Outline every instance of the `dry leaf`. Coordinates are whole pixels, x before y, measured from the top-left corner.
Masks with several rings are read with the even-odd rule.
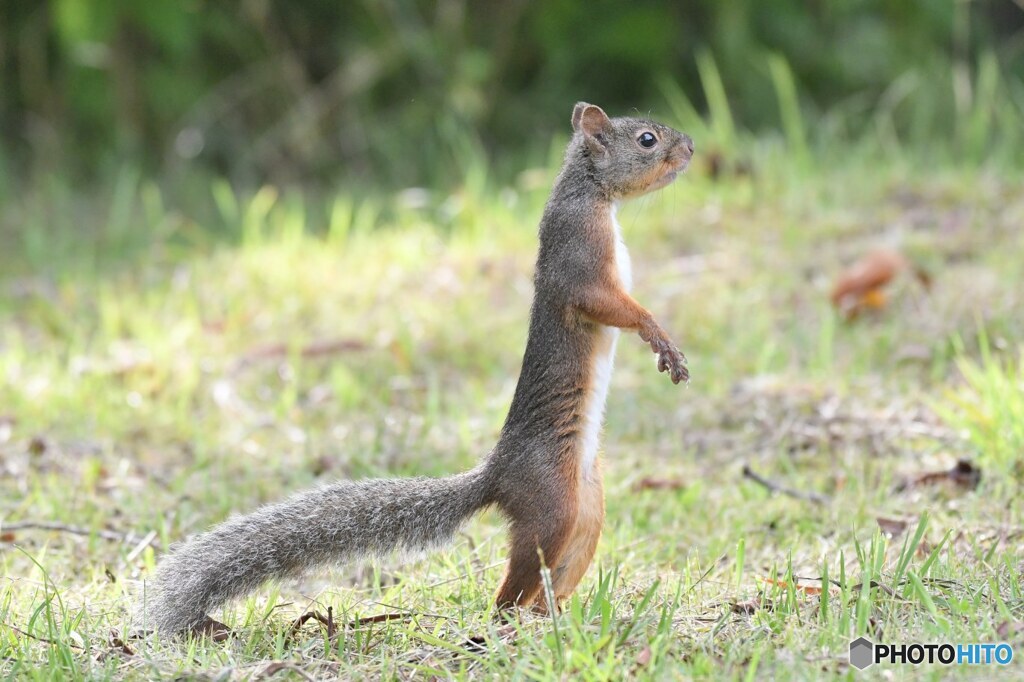
[[[1004,621],[996,627],[996,633],[1001,640],[1008,640],[1019,636],[1024,635],[1024,622],[1018,621],[1013,622],[1009,621]]]
[[[730,603],[730,608],[733,613],[745,615],[752,615],[762,609],[770,611],[774,609],[774,603],[761,592],[756,597],[740,602],[734,602]]]
[[[207,616],[203,622],[193,628],[193,632],[198,635],[210,637],[214,642],[223,642],[230,638],[234,633],[227,625]]]
[[[29,441],[28,448],[29,453],[35,456],[39,456],[45,453],[47,449],[46,441],[40,436],[35,436]]]
[[[293,668],[293,666],[286,662],[276,661],[270,663],[257,675],[256,679],[266,679],[272,677],[278,672],[284,670],[289,670]]]
[[[684,482],[677,479],[665,479],[653,477],[646,477],[638,481],[634,486],[634,490],[681,490],[685,488]]]
[[[110,633],[109,645],[123,654],[127,656],[134,656],[135,654],[134,650],[121,639],[113,629]]]
[[[886,285],[898,274],[908,268],[908,261],[900,252],[888,249],[878,249],[867,254],[844,272],[837,278],[831,294],[831,300],[834,306],[850,320],[867,309],[880,309],[886,306],[887,300],[882,288]]]
[[[904,520],[879,517],[876,520],[881,530],[891,537],[897,537],[904,533],[908,526],[908,522]]]

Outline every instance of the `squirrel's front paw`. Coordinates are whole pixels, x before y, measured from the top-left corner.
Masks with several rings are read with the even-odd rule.
[[[658,368],[659,372],[669,372],[672,382],[676,384],[689,381],[689,374],[686,357],[679,349],[671,345],[667,345],[658,351]]]

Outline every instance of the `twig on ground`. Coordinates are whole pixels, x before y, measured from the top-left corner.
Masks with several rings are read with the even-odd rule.
[[[817,504],[826,504],[831,502],[831,497],[820,493],[800,491],[792,488],[787,487],[767,479],[761,476],[752,470],[749,465],[745,464],[742,470],[743,476],[759,484],[772,492],[779,493],[795,498],[811,502]]]
[[[333,639],[335,635],[336,629],[333,618],[333,607],[328,606],[327,613],[327,617],[317,611],[308,611],[300,616],[293,622],[290,633],[293,636],[297,634],[304,624],[310,620],[314,620],[326,626],[328,639]]]
[[[439,620],[453,620],[452,616],[447,616],[435,613],[423,611],[413,611],[400,606],[378,601],[370,601],[369,603],[386,608],[393,609],[397,612],[403,612],[408,618],[417,617],[422,617],[431,618]],[[401,615],[396,613],[391,615]],[[360,621],[354,621],[358,623]]]
[[[901,597],[891,588],[877,581],[871,580],[869,583],[869,587],[878,589],[882,591],[892,598],[902,601],[907,601]],[[861,582],[850,588],[851,592],[856,593],[860,591],[863,587],[865,583]]]
[[[895,487],[895,492],[901,492],[909,488],[924,485],[929,485],[943,483],[951,483],[964,490],[975,490],[981,481],[982,470],[969,460],[960,458],[950,470],[926,473],[910,480],[902,482]]]
[[[56,522],[34,521],[24,521],[11,523],[0,523],[0,529],[6,532],[25,530],[46,530],[84,536],[95,535],[103,539],[116,542],[137,542],[140,538],[131,533],[126,534],[102,529],[92,529],[68,525]]]
[[[328,639],[334,639],[337,633],[337,627],[333,617],[333,607],[328,606],[326,616],[315,610],[308,611],[296,618],[290,629],[290,634],[293,638],[308,621],[314,620],[326,627]],[[395,620],[410,620],[419,614],[408,612],[404,613],[396,612],[389,612],[360,618],[346,622],[345,627],[350,629],[369,624],[387,622]]]
[[[144,536],[128,554],[125,559],[126,563],[132,563],[152,542],[157,536],[157,530],[152,530]]]
[[[362,351],[368,349],[368,344],[362,340],[347,338],[335,338],[314,341],[297,349],[298,355],[307,359],[314,359],[352,352]],[[238,364],[244,366],[260,360],[287,358],[290,350],[289,345],[284,343],[274,343],[251,349],[243,355]]]
[[[361,625],[398,620],[410,620],[417,614],[407,613],[384,613],[373,616],[364,617],[351,621],[346,626],[353,627]]]
[[[297,675],[307,681],[311,682],[315,679],[305,672],[298,666],[292,663],[280,662],[273,662],[268,665],[260,672],[256,675],[255,679],[261,680],[270,678],[280,671],[284,670]]]
[[[53,645],[64,644],[69,647],[80,650],[84,650],[86,647],[70,642],[59,642],[46,638],[34,635],[13,625],[4,622],[4,626],[22,635],[37,641]]]

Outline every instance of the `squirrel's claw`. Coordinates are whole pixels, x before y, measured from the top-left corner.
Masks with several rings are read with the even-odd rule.
[[[658,366],[659,372],[669,372],[672,383],[677,384],[683,381],[689,382],[689,372],[687,366],[687,360],[684,354],[676,348],[672,346],[667,346],[658,351]]]

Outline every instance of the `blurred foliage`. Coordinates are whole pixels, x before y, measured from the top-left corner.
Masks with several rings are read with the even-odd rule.
[[[743,129],[783,128],[790,141],[802,116],[839,118],[839,133],[864,134],[879,108],[889,114],[894,134],[919,143],[953,134],[980,95],[996,96],[1018,120],[1024,108],[1024,11],[1010,0],[786,0],[594,1],[456,0],[364,0],[294,3],[281,0],[4,0],[0,5],[0,157],[9,166],[45,172],[59,170],[81,180],[129,160],[161,175],[199,167],[243,184],[351,181],[394,186],[451,182],[468,161],[484,159],[495,169],[515,167],[527,151],[544,153],[552,132],[565,131],[572,102],[593,100],[616,112],[662,105],[667,81],[700,112],[715,104],[707,75],[720,79],[722,104]],[[978,149],[997,144],[988,112],[960,137],[981,136]],[[785,106],[797,92],[797,106]]]

